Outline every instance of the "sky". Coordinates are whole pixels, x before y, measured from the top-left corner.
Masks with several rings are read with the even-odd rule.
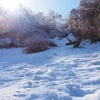
[[[69,14],[71,9],[78,7],[79,5],[80,0],[25,0],[27,1],[23,4],[26,6],[36,12],[43,12],[47,14],[49,11],[54,11],[58,13],[60,13],[64,16],[62,17],[65,17]]]
[[[29,8],[35,12],[44,12],[46,14],[50,11],[54,11],[58,13],[62,14],[63,17],[69,16],[67,15],[69,14],[71,9],[76,8],[80,5],[79,4],[80,0],[0,0],[0,4],[4,6],[6,8],[11,10],[15,9],[18,4],[21,3],[28,8]]]

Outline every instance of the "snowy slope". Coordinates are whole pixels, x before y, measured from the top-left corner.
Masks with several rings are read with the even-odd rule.
[[[6,49],[4,49],[0,50],[0,100],[100,100],[100,44],[98,43],[95,45],[87,45],[83,48],[76,49],[71,47],[64,46],[66,40],[61,40],[59,41],[55,41],[57,42],[59,46],[46,51],[29,55],[22,52],[22,49],[14,49],[16,48],[4,50]]]

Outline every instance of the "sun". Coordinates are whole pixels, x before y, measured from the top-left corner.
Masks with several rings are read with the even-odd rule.
[[[24,4],[24,1],[26,0],[0,0],[0,2],[1,6],[5,8],[6,9],[11,10],[9,11],[14,11],[17,7],[19,3]]]

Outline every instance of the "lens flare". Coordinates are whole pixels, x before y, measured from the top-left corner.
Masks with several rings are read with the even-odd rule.
[[[19,4],[19,3],[24,4],[25,0],[0,0],[0,2],[1,6],[5,8],[6,9],[11,10],[9,11],[14,11],[17,7]]]

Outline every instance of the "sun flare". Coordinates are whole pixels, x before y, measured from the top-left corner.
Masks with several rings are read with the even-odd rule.
[[[24,1],[26,0],[0,0],[0,2],[1,6],[5,8],[6,9],[11,10],[9,11],[14,11],[17,7],[19,3],[24,4]]]

